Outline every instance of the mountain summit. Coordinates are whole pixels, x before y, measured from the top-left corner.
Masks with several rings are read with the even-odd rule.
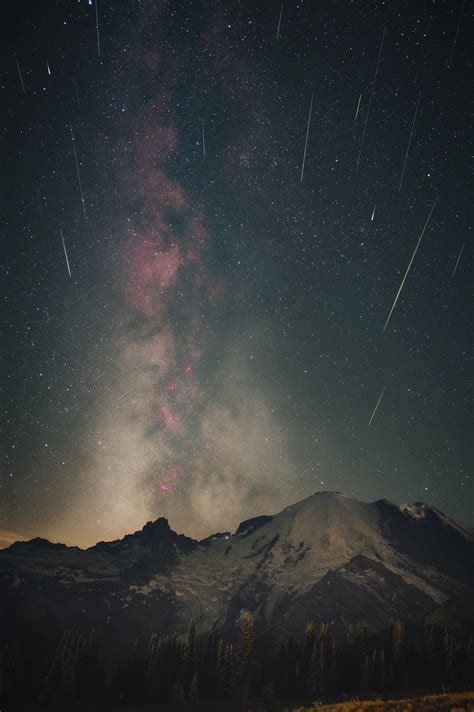
[[[16,622],[56,622],[58,626],[97,627],[109,632],[111,641],[152,633],[171,634],[184,632],[191,617],[197,622],[198,630],[234,635],[243,609],[254,612],[258,634],[281,638],[301,634],[307,621],[331,621],[336,632],[363,620],[373,632],[385,627],[393,617],[418,623],[457,596],[468,597],[474,586],[474,544],[472,531],[423,503],[396,505],[386,500],[367,503],[332,492],[319,492],[271,516],[265,514],[241,523],[234,534],[218,534],[199,542],[173,532],[165,518],[145,525],[143,529],[114,542],[101,542],[86,551],[38,540],[16,544],[0,552],[0,625],[11,626]]]

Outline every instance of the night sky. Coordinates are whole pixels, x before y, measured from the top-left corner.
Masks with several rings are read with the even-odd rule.
[[[471,408],[472,291],[469,169],[470,5],[459,0],[391,3],[356,0],[265,2],[118,0],[18,2],[11,17],[2,76],[3,304],[2,319],[6,359],[2,374],[4,422],[0,500],[1,546],[19,538],[39,536],[84,546],[140,529],[146,521],[167,515],[173,528],[195,537],[234,528],[239,521],[257,514],[271,513],[318,490],[336,490],[365,500],[424,501],[467,523],[473,523]],[[416,247],[416,253],[385,330],[384,326]]]

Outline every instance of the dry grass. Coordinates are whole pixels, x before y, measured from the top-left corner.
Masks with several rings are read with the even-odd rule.
[[[291,712],[419,712],[474,712],[474,692],[466,692],[462,693],[454,693],[438,694],[394,700],[355,700],[334,704],[324,704],[316,702],[309,708],[296,708]]]

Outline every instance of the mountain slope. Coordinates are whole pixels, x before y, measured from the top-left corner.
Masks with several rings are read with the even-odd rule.
[[[242,523],[234,535],[220,534],[198,542],[173,532],[164,518],[148,524],[141,530],[111,543],[102,542],[86,550],[35,540],[15,544],[0,553],[0,626],[13,630],[20,620],[62,626],[99,626],[114,643],[155,631],[161,634],[183,633],[192,616],[201,631],[215,630],[233,637],[243,608],[255,614],[258,633],[286,639],[290,634],[301,635],[307,621],[330,620],[338,631],[363,619],[373,631],[385,627],[394,616],[409,621],[422,621],[429,613],[454,596],[466,596],[474,586],[474,544],[471,532],[436,510],[420,503],[397,506],[385,500],[369,503],[322,491],[271,516],[260,516]]]

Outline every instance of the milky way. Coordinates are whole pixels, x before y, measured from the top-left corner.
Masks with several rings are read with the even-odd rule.
[[[135,192],[140,217],[130,220],[122,240],[124,321],[117,348],[118,377],[114,394],[99,412],[97,427],[101,434],[90,475],[96,515],[112,536],[117,530],[117,520],[130,529],[157,512],[168,514],[179,527],[201,534],[233,524],[241,512],[282,503],[280,477],[291,476],[291,465],[277,462],[284,457],[268,396],[249,386],[238,344],[228,344],[216,365],[210,368],[208,362],[215,356],[216,342],[212,332],[213,314],[224,308],[229,297],[224,280],[217,277],[209,266],[211,237],[202,214],[196,212],[183,186],[168,175],[167,166],[171,155],[178,150],[177,130],[167,118],[172,98],[172,87],[140,117],[144,127],[139,140],[132,147],[132,171],[141,188]],[[231,327],[226,338],[232,343]]]
[[[4,392],[6,433],[0,484],[0,536],[3,543],[35,534],[84,546],[140,528],[148,520],[167,515],[173,527],[195,537],[233,528],[244,518],[275,511],[317,490],[330,489],[365,499],[424,500],[467,522],[472,520],[469,437],[472,321],[469,313],[470,271],[467,95],[471,70],[468,19],[461,3],[402,3],[390,9],[375,3],[269,4],[206,2],[81,2],[13,8],[4,94],[7,153],[4,161],[6,257],[2,270],[7,286],[3,324],[9,353]],[[420,232],[433,203],[437,204],[419,245]],[[397,295],[387,329],[381,330]]]

